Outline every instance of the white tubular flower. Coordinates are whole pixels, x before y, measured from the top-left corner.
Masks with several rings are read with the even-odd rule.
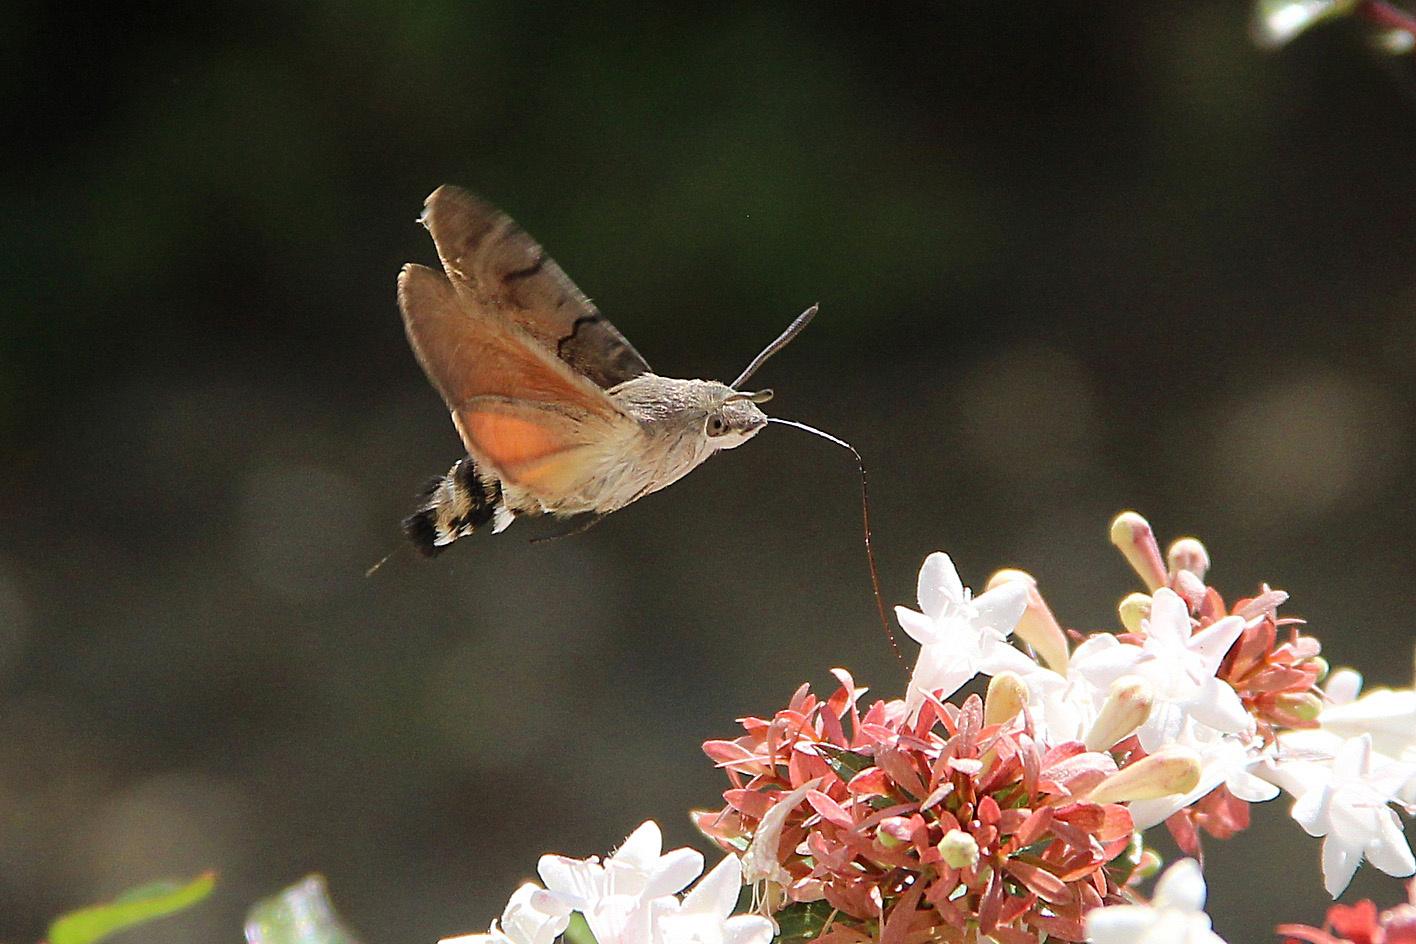
[[[1351,738],[1366,734],[1371,736],[1374,749],[1390,758],[1409,762],[1416,761],[1416,692],[1411,689],[1377,689],[1349,703],[1325,708],[1319,716],[1318,721],[1322,728],[1344,738]]]
[[[1158,881],[1150,905],[1118,905],[1093,909],[1086,914],[1087,940],[1093,944],[1224,944],[1223,939],[1213,932],[1209,918],[1203,909],[1206,893],[1206,886],[1198,864],[1192,859],[1182,859],[1170,867]]]
[[[1221,785],[1225,785],[1235,797],[1248,803],[1265,802],[1277,796],[1279,789],[1249,771],[1264,761],[1264,756],[1255,753],[1235,738],[1211,732],[1207,735],[1192,736],[1181,739],[1198,750],[1203,768],[1198,784],[1187,793],[1154,799],[1133,801],[1128,806],[1136,829],[1142,831],[1162,822],[1178,811],[1188,807]]]
[[[1128,673],[1140,676],[1153,685],[1154,701],[1150,716],[1138,732],[1139,741],[1148,754],[1179,740],[1189,718],[1222,733],[1237,734],[1250,732],[1255,725],[1234,688],[1214,676],[1227,652],[1243,630],[1244,620],[1236,616],[1226,617],[1197,632],[1193,630],[1187,606],[1179,596],[1168,588],[1159,588],[1153,595],[1150,617],[1145,621],[1145,639],[1141,646],[1120,644],[1098,653],[1077,671],[1086,673],[1097,688],[1106,691],[1112,682]]]
[[[599,944],[648,944],[656,912],[664,908],[663,898],[677,894],[702,872],[704,858],[695,850],[683,848],[661,855],[662,835],[654,821],[646,821],[603,863],[596,856],[581,860],[550,854],[539,859],[538,872],[546,886],[546,893],[565,907],[582,912]]]
[[[503,911],[500,921],[493,921],[487,933],[466,935],[444,939],[438,944],[551,944],[568,927],[570,910],[536,885],[528,882],[514,892]]]
[[[1345,889],[1363,858],[1391,876],[1402,877],[1416,873],[1416,861],[1404,836],[1399,819],[1387,804],[1411,775],[1411,766],[1374,755],[1369,734],[1344,741],[1325,731],[1286,733],[1282,739],[1282,752],[1265,775],[1295,797],[1291,815],[1310,836],[1323,837],[1322,862],[1325,888],[1334,899]]]
[[[906,704],[911,711],[916,711],[930,691],[938,691],[946,698],[979,672],[991,675],[1009,669],[1021,675],[1038,670],[1037,664],[1007,641],[1027,606],[1028,594],[1025,583],[1009,580],[973,599],[970,591],[963,586],[949,555],[935,552],[927,558],[919,574],[918,595],[921,613],[897,605],[896,614],[902,628],[922,646],[907,693]]]
[[[671,899],[662,912],[656,916],[654,944],[770,944],[774,931],[772,920],[758,915],[733,915],[743,883],[741,865],[737,857],[729,855],[678,902]]]

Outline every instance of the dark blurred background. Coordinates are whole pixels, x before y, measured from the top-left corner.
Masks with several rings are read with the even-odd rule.
[[[884,697],[905,683],[876,622],[861,546],[857,482],[846,452],[780,427],[573,539],[533,545],[536,523],[463,542],[434,563],[401,552],[369,580],[420,484],[461,454],[451,423],[405,345],[393,295],[401,263],[436,259],[417,217],[424,195],[446,181],[480,190],[534,233],[662,374],[728,379],[797,312],[819,300],[821,317],[758,377],[779,392],[771,410],[850,438],[870,466],[876,546],[887,602],[911,604],[923,555],[944,548],[975,588],[1004,565],[1031,570],[1064,623],[1085,631],[1116,628],[1115,602],[1138,586],[1105,538],[1115,511],[1142,510],[1164,538],[1200,535],[1217,561],[1212,582],[1233,600],[1268,581],[1289,591],[1334,663],[1360,666],[1371,684],[1410,685],[1412,629],[1404,611],[1416,555],[1411,427],[1416,356],[1416,101],[1348,24],[1322,28],[1275,55],[1254,48],[1243,2],[571,4],[536,0],[61,4],[11,0],[0,15],[0,516],[0,941],[36,942],[50,916],[151,879],[219,869],[216,899],[125,941],[236,941],[245,905],[314,870],[327,874],[336,904],[369,942],[420,942],[483,929],[544,850],[601,854],[650,816],[676,845],[695,842],[685,809],[714,806],[724,783],[697,749],[841,664]],[[1233,942],[1270,940],[1274,923],[1322,919],[1318,850],[1275,801],[1247,835],[1208,847],[1217,928]],[[1398,884],[1364,868],[1352,892],[1399,900]]]

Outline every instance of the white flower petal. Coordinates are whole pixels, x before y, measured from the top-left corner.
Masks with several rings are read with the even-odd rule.
[[[1145,634],[1149,637],[1159,641],[1182,645],[1189,641],[1192,629],[1187,606],[1181,597],[1172,590],[1163,587],[1157,590],[1152,597],[1151,613],[1144,626]]]
[[[1192,859],[1186,858],[1176,862],[1164,873],[1157,883],[1152,903],[1154,907],[1179,909],[1185,911],[1202,911],[1206,900],[1206,885],[1198,863]]]
[[[917,586],[917,598],[923,612],[930,617],[937,619],[950,607],[962,604],[966,595],[961,580],[949,555],[936,551],[928,556],[921,568]]]
[[[1171,866],[1158,882],[1151,905],[1126,905],[1095,908],[1087,913],[1085,919],[1088,942],[1092,944],[1224,944],[1212,930],[1209,918],[1202,909],[1205,897],[1205,886],[1201,872],[1194,860],[1184,859]]]
[[[660,829],[653,820],[648,820],[638,827],[609,858],[609,861],[622,862],[644,869],[651,867],[658,858],[662,847],[662,837]]]
[[[1241,699],[1233,687],[1221,679],[1209,677],[1202,683],[1198,697],[1188,706],[1189,714],[1197,721],[1221,732],[1233,734],[1252,730],[1254,723],[1252,717],[1245,708]]]
[[[1329,701],[1336,706],[1346,705],[1356,700],[1362,688],[1363,680],[1361,673],[1348,668],[1342,668],[1334,671],[1330,674],[1324,683],[1323,689]]]
[[[1378,817],[1374,838],[1365,849],[1366,858],[1376,867],[1392,877],[1405,877],[1416,873],[1416,860],[1401,827],[1400,820],[1392,810],[1383,808],[1377,811]]]
[[[1245,622],[1241,617],[1231,616],[1220,620],[1193,634],[1188,645],[1189,650],[1200,655],[1207,670],[1212,674],[1217,670],[1224,657],[1243,631]]]
[[[774,927],[771,920],[761,915],[744,915],[731,916],[724,924],[723,944],[769,944],[774,935]]]
[[[679,893],[697,878],[703,871],[704,860],[702,854],[696,850],[688,848],[681,848],[662,855],[652,869],[642,893],[642,897],[651,899]]]
[[[1342,836],[1331,834],[1325,838],[1322,850],[1322,870],[1324,878],[1324,887],[1331,897],[1335,899],[1345,890],[1361,860],[1361,849],[1352,847]]]
[[[975,626],[992,628],[1004,637],[1012,633],[1027,607],[1029,592],[1028,586],[1022,580],[1012,580],[1004,583],[982,594],[973,603],[978,616],[972,621]]]
[[[742,871],[739,859],[733,855],[728,855],[703,878],[682,900],[680,913],[715,915],[719,920],[726,919],[736,904],[742,885]]]
[[[895,613],[898,622],[908,635],[923,646],[932,645],[938,641],[939,633],[938,622],[920,613],[902,606],[895,606]]]
[[[1092,909],[1086,916],[1087,940],[1093,944],[1136,944],[1155,923],[1152,909],[1146,906],[1119,905]]]

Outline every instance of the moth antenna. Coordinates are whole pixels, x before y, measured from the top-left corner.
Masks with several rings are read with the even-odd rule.
[[[757,371],[768,358],[780,350],[796,337],[817,313],[820,304],[814,304],[796,318],[780,336],[755,357],[747,367],[729,387],[737,389]]]
[[[767,417],[768,422],[793,427],[823,438],[848,450],[855,458],[860,476],[864,543],[870,573],[872,588],[881,624],[897,659],[903,663],[903,658],[888,620],[880,588],[876,563],[874,559],[868,501],[867,474],[861,455],[851,444],[835,436],[803,423],[777,417]],[[765,355],[786,343],[815,312],[815,305],[796,320],[780,341],[758,358],[765,361]]]

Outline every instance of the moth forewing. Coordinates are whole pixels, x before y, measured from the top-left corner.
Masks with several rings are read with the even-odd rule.
[[[501,396],[557,404],[569,411],[578,410],[608,419],[623,413],[615,403],[598,387],[541,348],[513,324],[455,294],[444,277],[427,268],[409,264],[400,277],[400,303],[409,340],[422,366],[450,409],[480,396]]]
[[[457,293],[477,305],[508,318],[546,349],[601,388],[608,388],[651,370],[643,358],[572,282],[539,244],[506,215],[466,190],[445,184],[427,198],[422,220],[434,239],[442,264]]]

